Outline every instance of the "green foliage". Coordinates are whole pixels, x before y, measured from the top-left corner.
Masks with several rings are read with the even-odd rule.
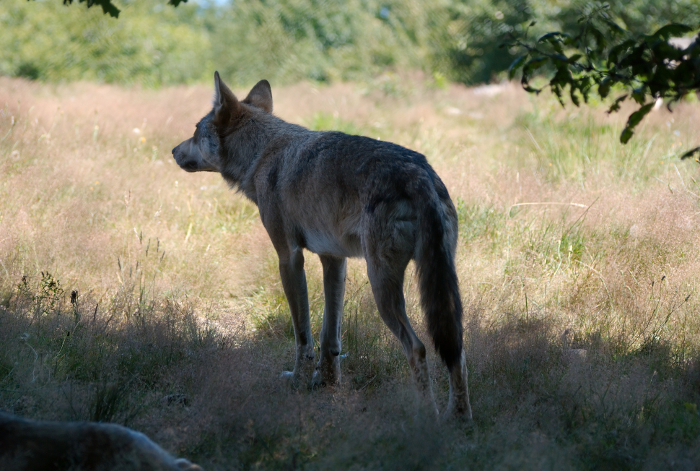
[[[538,37],[552,31],[568,33],[578,28],[578,18],[583,14],[589,14],[595,3],[583,1],[562,2],[551,0],[520,0],[511,2],[500,0],[454,0],[445,3],[438,23],[432,23],[437,40],[431,46],[431,55],[435,59],[434,64],[446,72],[451,79],[467,83],[484,82],[492,79],[505,71],[519,54],[518,48],[502,48],[503,43],[512,43],[512,37],[519,37],[527,33]],[[614,0],[609,2],[610,10],[626,28],[635,31],[649,31],[668,23],[679,22],[690,24],[700,24],[700,8],[695,0],[681,0],[670,2],[663,0],[636,0],[630,1]]]
[[[50,81],[90,80],[156,86],[163,84],[186,83],[208,78],[213,67],[209,55],[209,43],[195,6],[182,5],[177,10],[152,1],[119,3],[123,10],[119,21],[93,9],[67,8],[57,2],[29,2],[22,0],[8,0],[0,3],[0,74]]]
[[[346,80],[363,78],[389,68],[419,68],[427,51],[424,37],[428,34],[422,15],[426,8],[418,1],[407,2],[395,0],[385,2],[367,1],[272,0],[264,2],[253,0],[241,0],[218,8],[210,8],[206,13],[212,41],[212,52],[217,61],[217,69],[236,83],[253,83],[263,77],[278,83],[310,79],[322,82],[341,79]]]
[[[671,104],[678,101],[691,92],[700,91],[700,41],[694,39],[687,47],[671,44],[671,39],[696,32],[700,23],[690,26],[676,23],[666,24],[649,35],[632,33],[621,26],[607,3],[594,8],[579,20],[580,25],[575,32],[550,32],[541,36],[533,43],[527,40],[514,39],[510,46],[523,49],[523,54],[516,58],[508,70],[511,78],[520,70],[522,87],[530,93],[539,93],[543,88],[549,88],[564,106],[563,94],[568,86],[568,96],[574,105],[579,106],[581,97],[587,104],[590,94],[597,92],[602,99],[607,98],[612,87],[628,92],[615,98],[608,112],[618,111],[622,102],[628,99],[634,100],[640,108],[631,114],[620,136],[620,140],[624,145],[632,138],[635,128],[654,106],[655,100],[662,99]],[[544,71],[551,76],[545,87],[535,88],[531,83]],[[683,157],[692,155],[692,150]]]
[[[104,14],[107,14],[115,18],[119,17],[120,10],[113,4],[111,0],[77,0],[81,3],[87,3],[87,7],[89,8],[93,6],[98,5],[101,7]],[[73,3],[73,0],[63,0],[63,5],[69,5]]]
[[[118,18],[119,14],[121,10],[117,8],[114,4],[112,0],[78,0],[79,3],[86,3],[88,8],[98,5],[102,8],[103,13],[115,18]],[[168,4],[176,6],[183,2],[187,2],[187,0],[168,0]],[[62,0],[64,5],[68,5],[72,4],[74,0]]]
[[[579,26],[577,19],[596,10],[594,4],[580,0],[567,3],[554,0],[445,0],[438,2],[387,0],[287,0],[202,2],[170,8],[161,0],[77,0],[84,8],[65,8],[56,0],[39,1],[5,0],[0,8],[0,73],[50,81],[83,79],[153,86],[208,79],[215,68],[236,85],[249,85],[264,77],[278,84],[307,79],[322,81],[365,79],[390,69],[422,69],[433,76],[465,83],[485,82],[503,76],[520,52],[519,48],[499,48],[510,38],[530,34],[541,37],[537,47],[549,47],[551,54],[564,55],[557,49],[570,49],[571,36],[550,31],[572,32]],[[590,54],[607,45],[605,27],[622,36],[628,31],[652,31],[670,23],[700,24],[700,7],[695,0],[630,0],[610,1],[610,20],[588,28],[583,42]],[[525,68],[530,76],[547,65],[536,53],[534,62],[518,61],[510,71]],[[564,66],[559,63],[557,83],[570,83]],[[658,37],[679,33],[675,27],[667,27]],[[582,93],[578,88],[570,98],[576,102]],[[109,16],[87,6],[100,5]],[[177,6],[183,0],[170,0],[166,3]],[[583,64],[585,54],[573,61]]]

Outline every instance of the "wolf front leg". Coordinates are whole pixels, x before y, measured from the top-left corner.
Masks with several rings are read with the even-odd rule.
[[[291,311],[296,343],[296,355],[294,371],[282,373],[282,377],[289,379],[294,387],[299,387],[302,381],[306,382],[310,379],[314,368],[314,349],[310,323],[307,286],[304,268],[304,259],[301,247],[290,251],[278,251],[280,274],[285,294]]]
[[[320,358],[312,379],[312,387],[338,384],[341,378],[340,365],[340,356],[341,345],[340,336],[347,264],[346,259],[321,254],[320,258],[322,262],[325,304],[320,343]]]

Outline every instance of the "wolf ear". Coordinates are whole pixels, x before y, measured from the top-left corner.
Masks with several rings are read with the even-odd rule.
[[[257,107],[269,113],[272,113],[273,107],[272,97],[270,83],[266,80],[261,80],[252,88],[248,95],[243,101],[243,102]]]
[[[214,108],[214,114],[216,118],[222,117],[225,113],[230,115],[238,108],[239,104],[238,100],[232,92],[220,78],[218,71],[216,71],[214,76],[215,86],[215,93],[213,106]]]

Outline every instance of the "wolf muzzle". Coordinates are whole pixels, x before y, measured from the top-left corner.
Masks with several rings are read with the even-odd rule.
[[[176,146],[172,151],[173,156],[177,164],[184,170],[188,172],[197,172],[199,169],[198,159],[194,156],[192,156],[192,146],[191,139],[189,139]]]

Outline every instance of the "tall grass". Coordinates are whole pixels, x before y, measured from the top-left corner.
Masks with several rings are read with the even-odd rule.
[[[330,390],[290,391],[277,377],[293,365],[294,333],[277,271],[277,259],[252,203],[230,191],[217,175],[184,173],[171,161],[170,148],[191,135],[196,121],[207,111],[212,91],[207,87],[180,87],[149,91],[85,84],[51,86],[0,77],[0,352],[0,408],[26,416],[56,419],[118,421],[145,432],[170,450],[212,469],[447,469],[657,469],[700,466],[698,285],[698,167],[676,159],[683,142],[697,141],[698,105],[683,103],[673,114],[657,111],[628,148],[616,143],[622,117],[608,117],[600,109],[562,111],[553,99],[528,97],[514,86],[502,86],[496,96],[463,87],[434,88],[434,80],[405,75],[400,93],[380,80],[368,84],[298,85],[273,90],[277,115],[316,129],[340,129],[396,142],[425,153],[447,185],[458,209],[460,230],[457,266],[465,308],[465,338],[475,419],[471,426],[427,421],[417,414],[409,371],[399,345],[378,317],[362,260],[349,262],[342,336],[342,385]],[[318,339],[323,313],[322,268],[313,253],[306,257],[313,334]],[[421,337],[427,342],[411,265],[404,289],[408,313]],[[429,364],[439,407],[447,404],[448,379],[440,360],[431,352]]]

